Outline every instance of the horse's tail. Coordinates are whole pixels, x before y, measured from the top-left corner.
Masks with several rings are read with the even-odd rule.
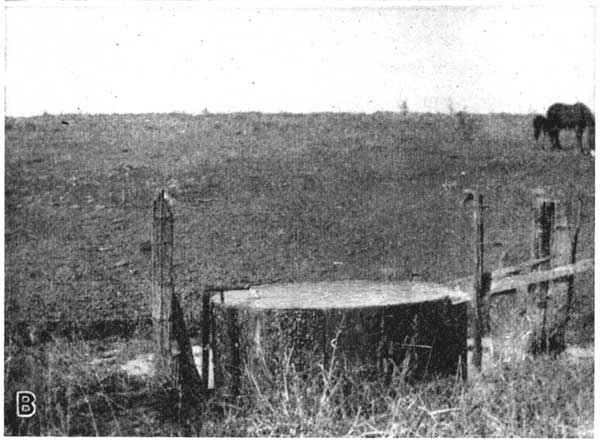
[[[575,105],[579,110],[588,132],[588,144],[590,153],[595,151],[595,119],[594,115],[590,109],[586,105],[582,103],[576,103]]]
[[[579,102],[574,105],[574,107],[577,107],[584,120],[586,126],[589,127],[594,127],[595,125],[595,119],[594,115],[590,109],[584,104],[580,102]]]
[[[536,115],[533,120],[534,136],[535,141],[537,141],[544,127],[546,122],[546,118],[542,115]]]
[[[595,127],[595,117],[593,113],[588,109],[589,112],[588,113],[586,116],[587,121],[587,125],[590,127]]]

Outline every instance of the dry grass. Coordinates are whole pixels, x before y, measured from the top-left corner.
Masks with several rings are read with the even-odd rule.
[[[58,340],[35,350],[29,349],[9,356],[6,366],[7,377],[12,379],[7,390],[8,395],[23,385],[36,390],[39,412],[30,420],[18,420],[12,416],[10,399],[6,410],[7,434],[51,435],[152,436],[239,436],[256,437],[289,436],[334,437],[347,436],[407,437],[559,437],[590,436],[593,420],[593,357],[575,358],[566,354],[556,359],[515,357],[514,351],[497,341],[493,353],[485,352],[483,375],[472,372],[466,384],[457,378],[441,379],[426,383],[409,384],[398,374],[391,383],[358,381],[358,373],[329,366],[321,367],[321,374],[309,380],[301,379],[290,366],[281,367],[281,376],[268,388],[262,387],[234,400],[219,393],[195,404],[184,402],[175,388],[146,379],[128,378],[117,366],[126,359],[149,348],[144,342],[69,342]],[[90,363],[94,359],[113,352],[113,348],[127,349],[112,360]]]

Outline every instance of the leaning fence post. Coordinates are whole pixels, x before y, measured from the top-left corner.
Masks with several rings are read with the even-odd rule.
[[[153,337],[155,360],[155,375],[159,377],[176,377],[176,359],[173,355],[171,314],[172,316],[172,301],[174,293],[173,256],[173,215],[164,197],[164,190],[161,190],[153,202],[152,245],[152,311]]]
[[[578,239],[581,226],[581,213],[583,202],[581,194],[578,199],[577,210],[575,220],[575,224],[570,246],[570,264],[575,264],[576,262]],[[572,301],[574,293],[575,276],[574,274],[568,277],[567,296],[566,300],[565,315],[563,325],[565,328],[570,318],[570,314],[572,305]]]

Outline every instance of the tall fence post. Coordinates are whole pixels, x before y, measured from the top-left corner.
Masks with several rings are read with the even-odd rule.
[[[475,348],[473,360],[473,364],[478,371],[481,371],[482,357],[482,338],[483,334],[482,309],[485,294],[484,289],[484,269],[483,255],[484,239],[483,208],[483,196],[477,192],[475,200],[474,217],[474,224],[476,233],[474,254],[475,258],[474,263],[474,268],[475,316]]]
[[[533,354],[546,353],[558,353],[565,349],[564,333],[570,307],[570,299],[572,295],[572,281],[568,279],[550,282],[541,282],[531,287],[529,291],[532,310],[532,332],[528,344],[528,351]],[[546,269],[574,263],[576,242],[571,247],[570,232],[564,204],[560,201],[538,196],[535,201],[532,237],[532,257],[536,259],[551,256],[549,260],[538,265],[536,269]]]
[[[159,377],[176,377],[175,357],[173,357],[172,332],[171,318],[172,314],[172,301],[174,294],[173,249],[173,215],[164,197],[164,190],[161,190],[153,202],[152,245],[152,309],[153,337],[155,360],[155,375]]]
[[[474,335],[473,354],[472,363],[477,371],[481,371],[482,359],[482,340],[484,329],[483,318],[487,309],[483,306],[489,300],[487,295],[491,281],[489,276],[484,273],[483,253],[484,249],[483,196],[477,191],[467,190],[469,195],[465,201],[473,199],[473,224],[474,238],[473,242],[474,250],[474,259],[473,278],[474,296],[473,300],[474,318],[473,323]]]
[[[551,251],[552,229],[555,211],[555,201],[544,197],[537,197],[534,202],[534,206],[531,245],[531,258],[538,259],[549,256]],[[541,282],[529,287],[527,303],[529,304],[531,327],[531,334],[528,343],[528,352],[536,354],[545,351],[546,335],[546,314],[549,282]],[[551,267],[549,261],[545,261],[535,266],[534,270],[545,270]]]
[[[547,311],[547,331],[548,345],[547,350],[556,353],[562,352],[566,348],[565,337],[565,329],[570,311],[570,307],[572,291],[572,280],[574,280],[574,275],[568,278],[556,280],[550,285],[548,297]],[[575,263],[575,248],[572,255],[569,224],[567,219],[565,207],[563,203],[557,202],[556,206],[553,239],[551,246],[551,264],[552,268]]]
[[[210,354],[210,350],[211,344],[210,340],[212,327],[212,314],[211,297],[212,291],[204,290],[202,294],[202,376],[203,386],[205,390],[209,390],[209,376]]]
[[[173,381],[177,387],[181,388],[186,401],[198,399],[203,389],[203,383],[197,370],[179,296],[175,293],[173,260],[174,246],[174,218],[168,202],[169,196],[162,189],[153,202],[152,255],[152,312],[155,364],[155,375],[159,378],[167,378]]]

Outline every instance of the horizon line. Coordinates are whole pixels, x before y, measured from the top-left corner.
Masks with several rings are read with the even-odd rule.
[[[527,112],[520,112],[498,111],[481,112],[464,110],[451,111],[408,111],[408,112],[388,110],[380,110],[371,112],[357,111],[317,111],[305,112],[283,111],[275,112],[246,110],[248,111],[196,112],[180,111],[151,112],[116,112],[110,113],[100,112],[96,113],[90,112],[76,112],[58,113],[44,112],[39,114],[29,115],[10,115],[5,113],[5,118],[11,118],[18,119],[46,117],[50,116],[54,117],[70,115],[71,116],[127,116],[158,115],[208,116],[246,114],[277,115],[321,115],[325,114],[334,115],[345,115],[343,114],[357,115],[394,114],[403,116],[412,115],[445,115],[452,116],[460,113],[474,115],[497,115],[499,114],[521,116],[536,115],[541,114],[535,111]]]

